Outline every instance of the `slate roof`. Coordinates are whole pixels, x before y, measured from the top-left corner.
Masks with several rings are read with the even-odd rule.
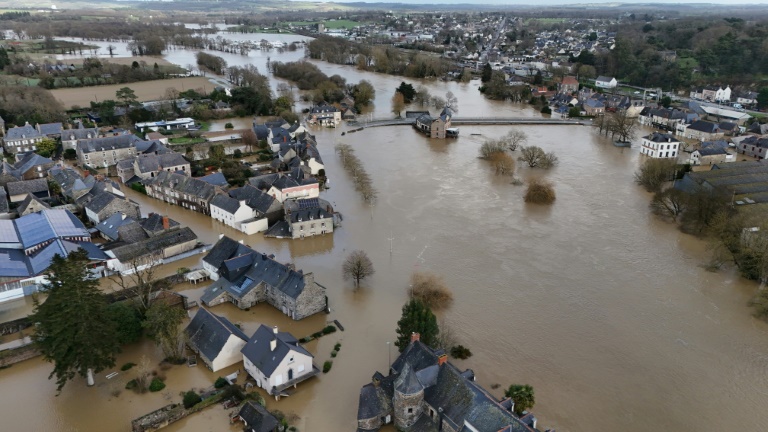
[[[113,245],[109,248],[116,258],[122,262],[125,263],[137,258],[159,252],[168,247],[188,242],[197,239],[197,235],[188,227],[169,231],[153,237],[150,237],[140,241],[128,244],[119,244]]]
[[[224,261],[233,257],[256,252],[246,246],[226,236],[222,236],[219,240],[202,260],[217,269],[220,268]]]
[[[172,152],[172,150],[168,149],[161,141],[157,140],[151,140],[149,141],[136,141],[136,149],[137,153],[142,154],[163,154]]]
[[[210,205],[218,207],[227,212],[233,215],[240,207],[240,202],[236,199],[230,197],[225,194],[218,194],[211,200]]]
[[[593,108],[604,108],[605,106],[602,102],[596,99],[590,99],[592,98],[588,99],[584,102],[584,105]]]
[[[238,413],[238,416],[242,418],[247,425],[246,432],[271,432],[276,431],[279,423],[277,419],[258,403],[253,401],[246,401]]]
[[[228,191],[230,196],[237,200],[245,200],[247,205],[253,209],[263,214],[267,214],[275,202],[277,200],[268,194],[248,184],[245,185],[245,186]]]
[[[54,135],[58,135],[62,133],[62,123],[54,123],[38,124],[37,126],[40,133],[47,136]]]
[[[26,180],[8,183],[6,186],[8,194],[12,196],[30,193],[37,194],[44,192],[48,193],[48,184],[47,179],[43,178],[39,178],[41,179]]]
[[[297,352],[313,358],[314,356],[305,349],[299,345],[297,339],[287,332],[279,332],[275,334],[273,329],[262,324],[248,341],[241,351],[244,357],[250,361],[267,377],[271,376],[274,371],[284,358],[292,352]],[[271,350],[270,342],[276,339],[276,346],[275,351]]]
[[[716,133],[720,131],[718,124],[713,123],[701,120],[699,120],[690,124],[686,129],[699,131],[707,133]]]
[[[105,137],[79,140],[77,144],[78,149],[83,153],[88,153],[102,151],[109,151],[118,149],[135,148],[137,142],[144,141],[132,134],[127,134],[125,135],[111,136]]]
[[[164,171],[160,171],[155,177],[143,181],[144,185],[157,185],[172,189],[178,192],[188,194],[204,201],[208,202],[213,198],[216,193],[216,188],[212,185],[196,178],[192,178],[185,175]]]
[[[186,328],[185,332],[188,337],[188,342],[194,349],[199,351],[205,358],[212,362],[219,354],[231,336],[235,336],[243,340],[244,342],[248,340],[248,336],[227,319],[212,313],[205,308],[201,307]]]
[[[643,138],[650,141],[659,143],[668,142],[679,142],[676,138],[669,134],[655,132]]]
[[[9,212],[9,204],[7,194],[5,190],[6,189],[0,188],[0,214],[10,213]]]
[[[164,216],[160,214],[156,213],[150,213],[147,218],[143,218],[140,222],[143,229],[149,233],[155,234],[161,232],[165,229],[163,226],[163,220]],[[168,220],[169,226],[169,230],[180,226],[179,222],[169,218]]]
[[[701,156],[706,156],[719,155],[728,154],[728,153],[724,148],[720,147],[705,147],[707,148],[703,148],[696,150]]]
[[[140,223],[134,220],[132,220],[127,223],[121,225],[117,227],[118,239],[123,245],[140,242],[150,237],[140,224]]]
[[[596,82],[609,82],[613,80],[613,77],[599,76],[596,80]]]
[[[49,205],[32,194],[27,194],[27,197],[21,202],[17,208],[17,213],[22,216],[26,211],[27,207],[33,202],[35,202],[43,207],[43,208],[50,209],[50,205]],[[5,199],[5,192],[3,189],[1,198]]]
[[[317,207],[313,208],[303,209],[291,211],[290,215],[290,219],[292,223],[300,222],[304,222],[314,220],[332,218],[332,215],[324,209]]]
[[[136,160],[138,165],[139,171],[143,173],[154,172],[160,171],[167,167],[174,167],[182,165],[188,165],[189,163],[180,153],[174,153],[156,154],[152,153],[150,154],[143,154],[138,156]]]
[[[94,138],[98,137],[99,133],[99,128],[84,128],[81,123],[79,127],[75,129],[69,129],[62,131],[62,140],[68,141],[73,140],[78,140],[85,139]]]
[[[116,199],[125,199],[108,192],[99,193],[85,205],[85,208],[94,212],[98,213],[107,207],[111,203]]]
[[[27,123],[23,126],[19,126],[8,129],[5,134],[5,140],[16,140],[33,138],[37,138],[43,136],[36,128],[32,126]]]
[[[30,152],[25,154],[23,158],[14,164],[14,169],[18,171],[21,176],[30,170],[38,166],[52,165],[53,161],[49,158],[44,157],[37,154],[33,152]]]
[[[119,236],[118,229],[122,226],[134,222],[134,219],[130,217],[126,217],[123,213],[116,213],[97,224],[95,228],[112,240],[118,240]]]
[[[215,186],[225,187],[228,186],[228,183],[222,172],[217,172],[203,177],[199,177],[198,179],[205,182]]]

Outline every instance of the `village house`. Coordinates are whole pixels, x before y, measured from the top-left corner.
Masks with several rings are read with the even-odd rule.
[[[310,124],[317,124],[329,127],[335,127],[341,124],[341,110],[336,107],[323,102],[310,108],[308,117],[307,119]]]
[[[27,194],[27,196],[18,206],[16,210],[19,217],[24,216],[31,213],[35,213],[47,209],[52,208],[46,203],[32,194]]]
[[[760,159],[765,159],[768,146],[768,137],[761,137],[752,135],[738,142],[737,147],[737,152]]]
[[[206,289],[201,298],[204,305],[212,306],[227,302],[231,302],[241,309],[249,308],[260,302],[266,302],[294,320],[299,320],[327,309],[325,288],[315,282],[313,274],[295,270],[293,266],[279,263],[272,257],[243,246],[224,236],[209,252],[204,259],[208,269],[215,268],[211,275],[216,281]]]
[[[81,221],[66,209],[45,209],[39,212],[28,214],[14,220],[0,220],[0,260],[3,264],[0,268],[0,302],[18,298],[38,291],[42,283],[46,281],[45,272],[48,268],[54,255],[66,256],[80,247],[86,251],[91,262],[88,268],[97,273],[108,257],[97,247],[91,243],[91,236]]]
[[[317,147],[317,143],[314,136],[307,133],[297,134],[292,141],[281,143],[278,150],[278,159],[272,163],[273,168],[284,170],[288,170],[303,166],[308,167],[310,175],[318,175],[324,168],[323,162]]]
[[[675,131],[678,125],[687,124],[698,119],[698,115],[675,109],[644,107],[640,113],[639,118],[639,122],[644,125],[652,126],[661,129],[669,131]]]
[[[690,139],[693,139],[703,141],[712,141],[723,137],[724,135],[718,124],[709,122],[702,120],[697,120],[683,128],[680,124],[677,129],[678,134]]]
[[[142,140],[132,134],[82,140],[78,140],[76,149],[78,162],[83,165],[99,168],[116,165],[118,161],[130,158],[136,155],[136,142]]]
[[[243,422],[245,426],[245,432],[278,432],[279,421],[260,404],[254,401],[247,400],[240,409],[235,420]]]
[[[160,171],[156,176],[142,181],[146,188],[148,196],[204,214],[210,215],[210,202],[218,192],[222,192],[219,188],[199,179],[189,177],[185,175],[164,171]]]
[[[470,369],[462,371],[447,361],[447,355],[441,350],[434,350],[421,342],[418,333],[413,333],[410,343],[390,367],[386,375],[376,371],[372,378],[372,382],[362,387],[360,392],[357,419],[357,431],[377,431],[387,424],[393,424],[397,430],[420,432],[434,431],[537,432],[537,418],[529,412],[520,417],[514,413],[515,403],[509,398],[498,400],[476,382],[474,372]]]
[[[450,136],[454,136],[458,135],[458,129],[451,127],[452,111],[446,106],[438,117],[433,117],[429,114],[423,114],[417,117],[414,124],[414,127],[431,138],[435,138],[442,139]]]
[[[281,203],[288,199],[299,198],[315,198],[319,197],[319,183],[317,179],[307,174],[299,166],[286,173],[280,173],[268,174],[249,178],[249,184],[275,198]]]
[[[85,128],[82,123],[79,123],[77,128],[64,130],[61,135],[62,146],[64,150],[71,149],[77,149],[77,143],[81,140],[88,140],[102,136],[100,133],[98,128]]]
[[[679,151],[680,142],[673,137],[672,135],[655,132],[642,138],[641,150],[641,154],[646,155],[652,158],[676,158]]]
[[[585,100],[582,106],[585,113],[589,116],[595,116],[600,115],[605,113],[605,105],[600,100],[593,98]]]
[[[28,180],[47,177],[48,170],[55,164],[50,158],[44,157],[32,152],[30,152],[25,154],[15,163],[13,167],[19,179],[24,180]],[[17,154],[18,157],[21,154]]]
[[[84,205],[86,215],[90,221],[96,224],[117,213],[121,213],[138,220],[141,217],[139,204],[129,200],[123,196],[119,196],[109,192],[100,192]]]
[[[573,93],[579,91],[579,83],[577,79],[573,76],[565,76],[562,80],[559,86],[559,91],[566,93]]]
[[[7,130],[3,139],[3,143],[5,152],[12,154],[23,152],[33,152],[37,150],[37,144],[47,136],[41,134],[39,130],[32,126],[28,122],[23,126],[13,127]]]
[[[309,199],[287,200],[283,203],[283,210],[285,215],[284,220],[278,222],[269,228],[265,234],[266,237],[301,239],[318,235],[332,234],[334,230],[334,212],[329,202],[318,198],[307,198]]]
[[[140,226],[133,231],[136,236],[122,240],[124,230],[129,224],[119,229],[121,240],[107,245],[104,249],[109,259],[106,267],[111,271],[127,275],[143,270],[152,266],[161,265],[167,259],[194,249],[197,244],[197,236],[189,227],[170,229],[160,234],[150,236],[141,230]]]
[[[117,170],[118,176],[124,184],[127,184],[154,177],[161,171],[165,171],[189,175],[191,172],[191,166],[189,161],[184,158],[181,154],[172,152],[156,154],[158,153],[140,154],[133,158],[119,161],[117,165]]]
[[[145,134],[146,141],[147,140],[154,141],[158,141],[165,145],[169,145],[169,138],[166,136],[158,132],[149,132]]]
[[[616,88],[618,84],[617,80],[613,77],[599,76],[595,81],[595,85],[600,88],[611,89]]]
[[[39,179],[29,180],[25,180],[7,183],[6,188],[11,203],[20,202],[24,200],[27,196],[27,194],[31,194],[38,198],[45,199],[50,198],[49,186],[47,181],[44,177]]]
[[[191,350],[199,356],[202,361],[213,373],[239,362],[243,359],[241,351],[249,339],[246,334],[224,317],[213,314],[205,308],[200,307],[185,330],[187,343]]]
[[[250,185],[246,185],[243,187],[231,190],[227,194],[217,194],[211,201],[210,205],[211,217],[248,235],[266,231],[270,223],[279,219],[283,213],[282,206],[278,200]]]
[[[63,127],[62,123],[59,122],[55,123],[38,124],[36,126],[37,130],[43,135],[49,138],[56,140],[60,139],[62,133]]]
[[[123,213],[116,213],[98,223],[95,227],[102,238],[108,241],[117,241],[119,238],[119,230],[122,226],[130,224],[136,221],[134,218],[128,216]]]
[[[313,364],[314,356],[301,346],[294,336],[286,332],[279,332],[277,327],[270,328],[262,324],[242,349],[242,356],[245,370],[256,382],[257,386],[264,389],[270,394],[278,398],[284,389],[292,387],[320,373],[319,369]]]
[[[694,165],[712,165],[729,161],[728,159],[729,153],[724,148],[712,146],[714,147],[706,147],[694,150],[691,154],[691,163]]]

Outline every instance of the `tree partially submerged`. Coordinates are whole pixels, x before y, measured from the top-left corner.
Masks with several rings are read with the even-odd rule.
[[[434,309],[440,309],[449,306],[453,301],[453,294],[447,286],[442,278],[435,274],[430,272],[420,272],[416,271],[411,276],[410,294],[412,298],[419,300],[424,303],[427,307]]]
[[[38,297],[34,298],[35,309],[30,321],[36,322],[36,331],[33,338],[39,347],[46,361],[54,363],[54,369],[48,377],[56,377],[57,391],[61,391],[65,384],[76,376],[87,377],[89,384],[93,385],[93,375],[115,365],[115,356],[119,351],[119,344],[116,330],[107,310],[107,300],[98,287],[98,281],[88,277],[88,254],[80,248],[65,258],[55,255],[49,268],[47,280],[43,285],[42,291],[48,296],[42,304]]]
[[[539,168],[548,169],[557,165],[559,161],[553,151],[548,153],[538,146],[533,145],[531,146],[521,146],[521,154],[518,159],[532,168],[538,167]]]
[[[409,344],[413,333],[418,333],[420,336],[420,341],[431,347],[435,347],[438,341],[439,329],[436,317],[429,307],[417,299],[412,299],[403,306],[401,317],[397,324],[397,340],[395,343],[401,353]]]
[[[525,194],[524,199],[526,203],[541,204],[551,204],[555,201],[556,197],[553,185],[546,181],[538,179],[533,179],[528,182],[528,187]]]
[[[532,408],[535,404],[534,390],[532,386],[526,384],[522,385],[518,384],[512,384],[505,392],[505,396],[511,398],[514,402],[514,410],[516,414],[520,415],[524,412]]]
[[[666,182],[673,180],[676,173],[676,161],[671,159],[648,158],[635,174],[635,181],[649,192],[658,192]]]
[[[156,272],[159,267],[155,265],[162,257],[155,253],[148,256],[134,259],[128,262],[129,270],[126,275],[118,273],[110,278],[114,285],[114,290],[118,293],[135,300],[138,310],[143,317],[152,304],[159,291],[170,289],[170,284],[166,281],[156,279]]]
[[[343,275],[345,279],[353,279],[355,286],[359,286],[361,280],[374,274],[375,272],[373,264],[365,252],[361,250],[355,250],[345,260],[342,267]]]
[[[515,167],[515,161],[513,157],[509,154],[505,152],[497,152],[492,155],[490,159],[494,167],[497,174],[504,175],[513,175]]]
[[[688,207],[689,195],[684,192],[674,188],[670,188],[663,191],[656,192],[650,204],[652,212],[657,215],[670,218],[674,221],[677,221],[678,217],[685,212]]]
[[[183,337],[183,332],[180,326],[183,321],[187,316],[186,311],[177,306],[171,306],[161,301],[153,303],[147,311],[144,323],[143,324],[148,336],[157,342],[168,359],[172,361],[178,361],[182,359],[184,350],[185,341]]]

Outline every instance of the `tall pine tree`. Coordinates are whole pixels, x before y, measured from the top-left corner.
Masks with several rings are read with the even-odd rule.
[[[76,376],[87,377],[92,385],[93,374],[115,365],[115,354],[120,350],[116,330],[107,310],[106,296],[98,289],[98,280],[88,279],[87,267],[88,261],[87,253],[81,249],[72,253],[66,259],[56,254],[49,269],[48,282],[44,284],[43,291],[47,296],[43,304],[35,297],[35,310],[31,320],[37,324],[34,340],[40,348],[45,360],[54,363],[54,369],[48,377],[56,376],[57,390],[61,391],[65,384]]]
[[[431,347],[435,346],[437,342],[437,337],[439,333],[439,329],[436,317],[428,306],[416,299],[412,299],[403,306],[401,319],[398,322],[397,333],[398,335],[395,344],[401,353],[409,345],[412,333],[420,333],[420,341]]]

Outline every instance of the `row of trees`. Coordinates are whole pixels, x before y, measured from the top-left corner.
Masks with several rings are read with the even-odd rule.
[[[314,64],[304,61],[295,62],[270,62],[269,66],[275,76],[295,82],[299,90],[310,90],[313,102],[318,103],[322,102],[335,103],[341,102],[347,94],[353,97],[356,109],[360,111],[369,105],[375,97],[375,90],[372,84],[366,80],[362,80],[357,84],[348,84],[345,78],[337,74],[330,77],[324,73]]]
[[[217,75],[224,74],[225,70],[227,67],[227,63],[222,57],[209,54],[202,51],[199,51],[196,55],[196,61],[199,66]]]
[[[64,108],[59,101],[54,98],[50,91],[42,88],[17,85],[11,85],[9,86],[0,86],[0,114],[6,123],[6,127],[12,124],[19,125],[23,125],[27,120],[31,124],[39,123],[60,122],[66,119]]]
[[[356,155],[353,148],[350,145],[341,143],[334,146],[342,161],[342,165],[353,178],[353,184],[365,202],[373,204],[377,196],[377,191],[373,185],[370,177],[366,171],[361,161]]]
[[[161,301],[154,295],[160,287],[150,273],[138,278],[117,281],[119,285],[131,291],[133,300],[110,304],[106,295],[100,291],[98,280],[88,277],[88,254],[81,249],[72,253],[67,257],[54,256],[49,271],[48,280],[42,287],[47,299],[43,302],[36,296],[34,300],[35,308],[31,320],[37,324],[33,339],[40,349],[45,360],[54,364],[54,368],[49,378],[55,377],[58,391],[62,390],[66,383],[78,376],[88,379],[89,384],[93,384],[93,374],[115,366],[115,357],[120,351],[122,345],[137,341],[144,332],[158,344],[169,359],[178,360],[183,356],[184,342],[180,325],[187,314],[184,310]]]

